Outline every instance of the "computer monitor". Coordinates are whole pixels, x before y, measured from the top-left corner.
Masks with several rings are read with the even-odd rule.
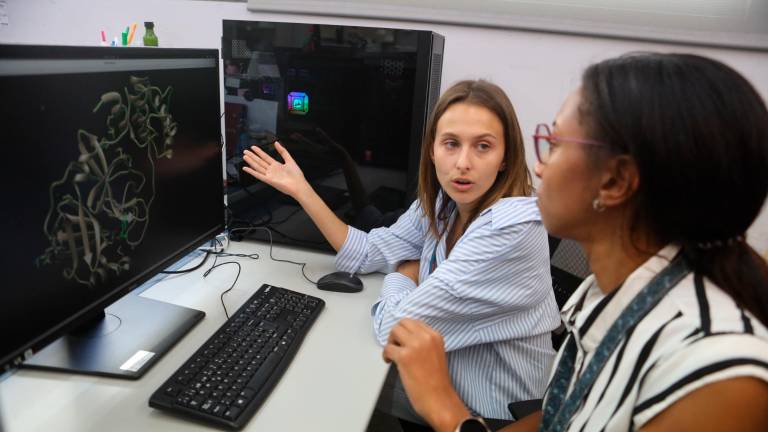
[[[276,138],[287,148],[317,192],[342,220],[365,231],[393,223],[415,197],[420,147],[427,117],[439,95],[444,37],[431,31],[320,24],[223,20],[222,56],[225,63],[224,78],[228,197],[231,227],[267,226],[271,229],[276,241],[309,247],[333,250],[295,201],[242,172],[244,149],[256,144],[277,158],[273,143]],[[254,230],[250,236],[265,239],[264,230]],[[234,236],[249,232],[245,229],[232,232]]]
[[[201,312],[145,298],[128,292],[224,230],[224,198],[218,50],[0,45],[0,120],[4,146],[0,164],[3,210],[0,214],[0,235],[6,247],[0,267],[4,279],[0,293],[0,328],[4,329],[0,351],[0,371],[18,365],[135,378],[141,376],[171,345],[205,315]]]

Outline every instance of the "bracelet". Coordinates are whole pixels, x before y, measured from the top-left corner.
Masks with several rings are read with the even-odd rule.
[[[481,417],[468,417],[460,422],[456,427],[455,432],[492,432],[487,426],[483,418]]]

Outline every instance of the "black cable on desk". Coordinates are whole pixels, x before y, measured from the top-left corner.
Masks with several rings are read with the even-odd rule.
[[[310,279],[306,274],[304,270],[307,264],[308,263],[297,262],[285,259],[278,259],[273,256],[273,239],[271,230],[267,227],[263,227],[251,226],[252,227],[239,228],[235,228],[229,231],[230,234],[235,231],[239,231],[243,230],[249,232],[256,229],[265,230],[267,233],[270,241],[269,256],[273,261],[290,263],[296,265],[300,265],[302,274],[305,279],[314,285],[318,283]]]
[[[217,252],[210,252],[213,254],[219,257],[228,257],[247,258],[251,259],[256,260],[260,259],[260,255],[258,253],[246,254],[239,253]]]
[[[231,286],[220,294],[220,301],[223,307],[227,319],[231,318],[223,299],[225,295],[233,289],[241,273],[242,268],[241,264],[235,261],[228,261],[216,264],[218,257],[228,257],[247,258],[256,260],[260,258],[259,253],[245,254],[224,252],[223,250],[218,251],[207,249],[204,261],[192,268],[180,271],[166,272],[169,273],[186,273],[200,268],[207,259],[208,255],[214,255],[214,261],[212,265],[203,275],[205,279],[213,270],[221,266],[232,264],[236,265],[238,269],[237,274]],[[261,229],[266,230],[270,240],[269,256],[273,261],[290,263],[296,265],[300,265],[302,274],[305,279],[314,285],[318,283],[311,280],[306,274],[304,270],[307,264],[284,259],[278,259],[273,256],[273,240],[271,231],[265,227],[249,227],[247,228],[236,228],[229,231],[228,234],[234,231],[241,230],[246,230]],[[224,247],[219,241],[219,245],[224,249]]]
[[[208,276],[212,270],[218,267],[229,264],[235,264],[238,268],[237,274],[233,282],[229,288],[220,294],[220,301],[224,309],[225,315],[228,320],[230,316],[223,300],[224,295],[233,289],[240,275],[242,267],[239,262],[233,261],[228,261],[216,264],[214,260],[214,265],[205,272],[203,276],[204,278]]]
[[[203,266],[212,252],[209,250],[205,250],[205,254],[203,259],[200,263],[193,267],[187,269],[179,270],[164,270],[159,273],[166,274],[179,274],[188,273],[196,270]]]

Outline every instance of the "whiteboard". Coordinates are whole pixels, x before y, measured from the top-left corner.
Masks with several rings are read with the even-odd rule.
[[[352,1],[334,0],[248,0],[248,9],[252,11],[308,14],[454,24],[487,27],[530,30],[565,34],[586,35],[652,41],[683,43],[697,45],[768,51],[768,0],[471,0],[356,0]]]

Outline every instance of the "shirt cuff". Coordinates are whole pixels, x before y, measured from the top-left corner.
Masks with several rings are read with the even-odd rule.
[[[417,287],[416,283],[408,277],[398,272],[394,272],[387,275],[384,279],[380,296],[371,308],[371,313],[373,320],[373,325],[374,335],[382,346],[386,344],[389,332],[391,328],[396,322],[390,314],[392,309],[397,307],[410,292]]]
[[[398,272],[393,272],[384,277],[380,299],[384,299],[388,297],[402,297],[406,295],[416,288],[417,284],[410,278]]]
[[[365,253],[367,246],[367,234],[349,225],[347,236],[344,243],[338,252],[335,259],[335,265],[338,270],[356,274],[360,268],[362,262],[365,257]]]
[[[371,309],[371,314],[374,318],[375,322],[380,321],[382,311],[378,309],[384,306],[397,306],[407,294],[417,287],[416,283],[408,277],[398,272],[393,272],[385,276],[382,286],[382,290],[377,300],[373,305]]]

